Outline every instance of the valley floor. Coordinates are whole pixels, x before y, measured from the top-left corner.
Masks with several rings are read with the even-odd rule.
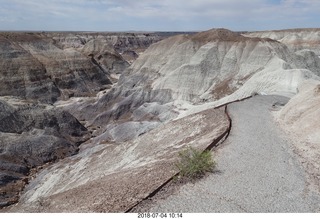
[[[306,173],[298,160],[297,155],[293,153],[291,145],[286,139],[273,120],[271,111],[276,109],[277,102],[281,105],[287,102],[287,98],[279,96],[256,96],[251,99],[229,105],[228,110],[233,122],[231,132],[227,140],[216,149],[217,172],[195,183],[187,183],[173,193],[164,198],[155,196],[148,204],[142,203],[141,207],[134,210],[141,212],[149,211],[154,212],[320,212],[320,195],[309,189]]]

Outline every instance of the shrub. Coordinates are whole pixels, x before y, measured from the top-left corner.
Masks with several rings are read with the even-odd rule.
[[[212,156],[210,151],[202,151],[191,147],[179,152],[179,158],[180,158],[177,164],[176,165],[180,172],[179,174],[180,178],[186,178],[193,179],[200,178],[204,176],[206,172],[211,172],[213,171],[215,166],[215,162],[213,161]]]

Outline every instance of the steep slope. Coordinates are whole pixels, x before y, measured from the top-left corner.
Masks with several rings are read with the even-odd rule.
[[[135,54],[143,51],[152,43],[160,38],[157,34],[153,34],[97,33],[55,33],[35,32],[31,33],[15,32],[0,32],[0,155],[0,207],[17,202],[21,190],[28,181],[28,175],[43,164],[76,154],[79,150],[78,146],[90,138],[91,134],[70,114],[62,109],[58,109],[51,105],[58,100],[67,100],[71,97],[85,97],[89,99],[101,90],[109,89],[117,81],[119,76],[129,65],[119,51]]]
[[[87,96],[97,91],[104,86],[111,83],[106,74],[91,62],[89,58],[74,50],[63,50],[57,47],[44,37],[37,34],[15,33],[9,34],[0,34],[1,59],[0,63],[1,67],[0,74],[0,96],[17,96],[32,100],[37,99],[43,102],[52,103],[59,99],[68,98],[73,95],[78,96]]]
[[[106,72],[114,82],[116,82],[119,76],[129,65],[119,53],[115,50],[114,46],[109,43],[106,39],[98,39],[100,38],[89,41],[85,44],[80,51],[85,55],[90,57],[92,62],[101,68],[102,71]]]
[[[290,80],[290,70],[297,69],[307,69],[301,75],[312,73],[307,70],[317,70],[313,73],[320,75],[320,68],[314,69],[309,69],[302,58],[292,53],[282,44],[269,39],[247,38],[227,30],[213,30],[198,34],[190,38],[181,38],[170,42],[169,39],[154,45],[148,50],[152,54],[145,54],[133,65],[131,74],[142,73],[144,69],[148,69],[150,73],[155,71],[158,75],[149,76],[151,85],[154,90],[170,90],[174,99],[186,100],[195,103],[202,101],[210,101],[219,99],[232,93],[253,77],[257,75],[265,75],[266,77],[287,75],[288,78],[273,80],[266,82],[265,79],[255,82],[262,83],[260,87],[252,87],[250,92],[267,92],[286,91],[295,92],[296,86],[294,83],[282,86]],[[319,63],[318,57],[311,57],[314,59]],[[268,73],[272,70],[277,73]]]
[[[27,177],[32,169],[40,166],[48,162],[55,161],[62,158],[76,154],[78,150],[78,146],[89,138],[89,133],[72,115],[66,112],[47,105],[40,105],[35,103],[18,100],[15,101],[11,98],[8,103],[6,100],[0,100],[0,193],[0,207],[2,207],[17,202],[19,197],[19,193],[24,186],[28,181]]]

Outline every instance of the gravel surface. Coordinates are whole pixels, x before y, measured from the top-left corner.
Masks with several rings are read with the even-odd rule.
[[[219,173],[211,174],[207,177],[195,183],[189,183],[184,185],[177,191],[163,199],[157,199],[155,195],[153,203],[143,210],[153,212],[320,212],[320,195],[309,190],[305,171],[290,148],[290,143],[280,136],[284,135],[274,124],[270,111],[278,109],[280,104],[276,104],[276,108],[271,106],[277,102],[287,103],[287,98],[276,96],[257,96],[245,101],[231,104],[228,106],[229,112],[233,121],[233,126],[229,137],[216,151],[215,161],[216,159]]]

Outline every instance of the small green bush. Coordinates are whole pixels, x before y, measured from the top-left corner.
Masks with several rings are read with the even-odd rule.
[[[214,170],[216,163],[213,161],[212,156],[210,151],[202,151],[191,147],[179,152],[179,158],[180,158],[177,164],[176,165],[180,172],[179,175],[181,179],[181,177],[193,179],[200,178],[204,176],[206,172],[211,172]]]

